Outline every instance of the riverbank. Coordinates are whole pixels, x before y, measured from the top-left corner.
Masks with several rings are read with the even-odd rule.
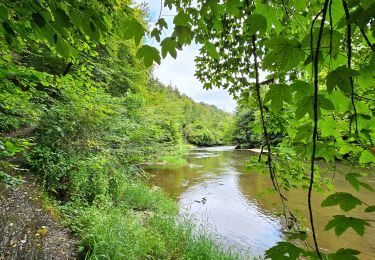
[[[1,201],[0,214],[2,222],[2,235],[0,259],[16,258],[20,256],[32,259],[72,259],[76,258],[95,259],[137,259],[141,258],[162,259],[242,259],[240,255],[224,250],[220,244],[214,242],[214,237],[198,227],[189,219],[178,217],[178,206],[176,201],[170,198],[158,187],[152,187],[145,184],[145,178],[140,172],[138,177],[129,178],[126,174],[116,176],[116,190],[112,191],[111,196],[102,196],[97,198],[91,203],[76,197],[64,202],[56,199],[46,193],[41,193],[39,182],[24,177],[24,182],[18,186],[7,186],[1,184]],[[190,146],[183,146],[176,150],[175,156],[182,156]],[[171,149],[168,156],[174,156]]]

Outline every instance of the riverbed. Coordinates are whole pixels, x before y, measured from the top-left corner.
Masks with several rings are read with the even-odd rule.
[[[280,198],[275,194],[267,194],[261,197],[258,195],[272,186],[269,177],[257,173],[253,170],[245,167],[245,163],[252,156],[258,156],[253,152],[243,150],[239,151],[230,146],[221,147],[199,148],[191,149],[186,157],[187,165],[175,169],[159,166],[148,170],[153,176],[150,180],[151,184],[161,187],[168,194],[177,200],[180,206],[180,214],[186,215],[193,218],[197,223],[213,234],[216,234],[226,247],[245,252],[254,256],[262,256],[266,250],[285,238],[283,232],[285,219],[277,214],[280,208]],[[375,259],[375,235],[373,227],[367,228],[364,236],[360,237],[351,229],[337,238],[333,230],[324,232],[324,227],[333,215],[344,215],[345,213],[337,207],[321,208],[320,203],[329,194],[313,193],[313,200],[314,214],[319,243],[324,252],[333,252],[340,248],[352,248],[361,251],[360,259]],[[335,176],[335,191],[348,191],[370,205],[375,205],[375,193],[363,189],[357,192],[340,176]],[[289,207],[295,210],[307,219],[308,215],[306,200],[308,191],[298,190],[287,193]],[[365,207],[361,206],[346,214],[366,219],[375,219],[375,213],[364,213]],[[363,177],[362,180],[375,187],[375,173],[370,173],[368,177]]]

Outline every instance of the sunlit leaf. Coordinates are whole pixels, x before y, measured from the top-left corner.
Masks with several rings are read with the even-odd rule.
[[[266,93],[264,101],[266,103],[271,100],[271,110],[276,113],[277,113],[283,108],[283,104],[284,102],[290,104],[292,99],[291,90],[290,86],[289,86],[285,84],[273,84],[272,86],[271,84],[269,91]]]
[[[157,62],[159,65],[161,60],[159,52],[157,49],[148,45],[144,45],[138,50],[137,55],[137,57],[143,59],[144,62],[146,67],[151,67],[153,63],[153,62]]]
[[[359,162],[363,164],[370,163],[375,163],[375,155],[371,152],[367,150],[364,150],[361,154],[359,158]]]

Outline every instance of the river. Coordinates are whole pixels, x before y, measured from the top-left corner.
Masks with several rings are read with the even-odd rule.
[[[182,167],[173,169],[160,166],[146,170],[154,176],[150,180],[151,184],[161,187],[164,191],[177,200],[180,206],[180,214],[186,214],[193,217],[198,223],[214,234],[218,234],[226,246],[247,252],[254,256],[261,256],[268,248],[285,239],[283,233],[283,218],[276,214],[280,208],[280,200],[276,194],[267,194],[261,197],[257,195],[272,186],[268,176],[258,174],[250,169],[246,169],[244,166],[249,157],[258,155],[250,151],[236,150],[231,147],[224,147],[196,148],[190,150],[186,157],[188,164]],[[332,230],[323,233],[324,227],[333,215],[345,214],[337,207],[321,208],[320,203],[328,194],[314,193],[313,200],[314,214],[319,243],[324,252],[333,252],[342,247],[361,250],[360,259],[375,259],[375,237],[373,227],[367,228],[364,237],[358,236],[351,228],[338,238]],[[335,191],[348,191],[370,205],[375,205],[375,193],[362,189],[358,193],[340,176],[335,177]],[[290,208],[298,210],[302,216],[309,217],[306,203],[307,191],[295,190],[287,194]],[[360,206],[346,214],[366,219],[375,219],[375,213],[364,213],[364,207]],[[375,188],[375,174],[371,172],[368,177],[361,178]]]

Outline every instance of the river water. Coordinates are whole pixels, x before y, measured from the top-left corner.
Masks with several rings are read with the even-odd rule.
[[[244,166],[249,157],[258,155],[250,151],[236,150],[231,147],[223,147],[199,148],[192,149],[186,157],[188,163],[186,166],[174,169],[159,167],[147,169],[153,176],[150,180],[152,184],[160,187],[179,202],[181,214],[186,214],[193,217],[198,224],[202,225],[210,232],[219,236],[227,247],[247,252],[254,256],[261,256],[268,248],[285,239],[282,231],[284,219],[276,214],[280,208],[280,198],[275,194],[267,194],[261,197],[257,196],[272,185],[268,176],[258,174],[250,169],[246,169]],[[360,237],[351,229],[337,238],[332,230],[323,233],[325,224],[335,215],[345,214],[337,207],[321,208],[320,203],[328,194],[313,193],[313,200],[314,214],[319,243],[324,251],[333,252],[340,248],[352,248],[361,251],[360,259],[375,259],[375,233],[373,227],[367,228],[364,236]],[[375,205],[375,193],[364,190],[357,192],[340,176],[335,177],[335,191],[348,191],[370,205]],[[308,220],[308,213],[306,201],[307,191],[298,190],[287,193],[289,207],[296,210]],[[359,218],[370,219],[375,219],[375,213],[364,213],[365,207],[360,206],[345,215],[352,215]],[[375,173],[370,173],[369,177],[363,177],[362,180],[375,187]]]

